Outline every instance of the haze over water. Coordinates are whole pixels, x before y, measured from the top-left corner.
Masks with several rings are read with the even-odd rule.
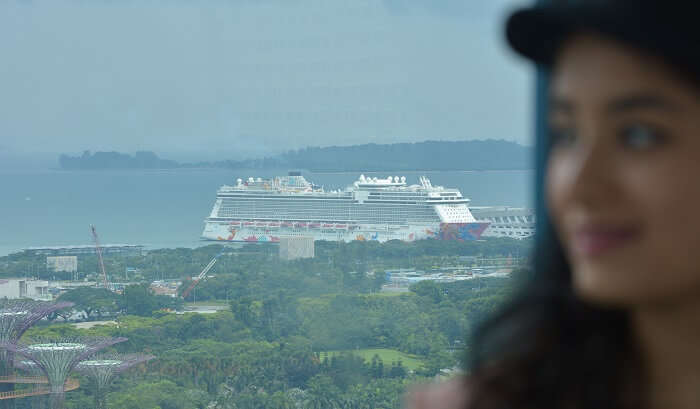
[[[268,177],[286,174],[287,170],[206,170],[108,171],[87,171],[73,172],[53,170],[0,170],[0,189],[3,199],[0,204],[0,256],[32,246],[91,244],[89,225],[95,224],[103,243],[143,244],[150,248],[171,247],[189,247],[210,244],[199,240],[204,220],[208,215],[214,202],[217,188],[224,184],[234,184],[237,177]],[[434,185],[457,188],[477,206],[491,205],[530,206],[532,171],[498,171],[478,172],[451,171],[447,172],[397,172],[365,173],[370,176],[406,176],[409,184],[418,183],[418,176],[427,175]],[[357,179],[360,173],[313,173],[304,171],[303,175],[312,182],[328,189],[342,189]]]

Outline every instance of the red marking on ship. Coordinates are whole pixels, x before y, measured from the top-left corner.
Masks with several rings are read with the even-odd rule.
[[[440,238],[444,240],[456,240],[460,241],[469,240],[475,240],[479,239],[484,230],[490,225],[486,222],[473,222],[469,223],[440,223]]]

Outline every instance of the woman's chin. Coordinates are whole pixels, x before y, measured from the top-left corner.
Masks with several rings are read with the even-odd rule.
[[[660,296],[660,288],[653,283],[655,277],[651,275],[646,278],[643,269],[634,272],[628,268],[615,268],[615,266],[587,265],[573,267],[573,287],[577,296],[583,300],[593,304],[609,307],[630,307],[643,303]]]

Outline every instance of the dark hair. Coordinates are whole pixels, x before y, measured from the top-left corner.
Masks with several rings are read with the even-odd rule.
[[[535,253],[535,272],[526,287],[495,316],[480,325],[473,338],[468,355],[468,368],[470,372],[470,409],[513,408],[565,408],[569,409],[618,408],[641,408],[644,400],[640,395],[641,365],[630,331],[626,312],[592,306],[577,298],[571,289],[570,270],[553,234],[549,232],[540,235]]]
[[[597,409],[602,408],[640,408],[644,405],[642,363],[632,336],[627,313],[623,310],[601,308],[582,301],[573,293],[570,267],[548,216],[543,193],[545,165],[549,150],[546,141],[538,140],[537,196],[537,232],[532,275],[517,295],[494,316],[478,326],[471,340],[466,365],[469,372],[470,409],[537,408]],[[539,131],[540,138],[546,133]]]

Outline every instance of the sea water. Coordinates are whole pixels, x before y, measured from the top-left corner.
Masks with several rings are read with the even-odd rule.
[[[54,170],[0,170],[0,256],[33,246],[74,245],[88,244],[92,242],[89,225],[95,224],[102,243],[144,245],[148,248],[175,247],[192,247],[208,244],[199,240],[206,219],[214,202],[217,188],[224,184],[234,185],[237,178],[283,176],[287,170],[229,170],[219,169],[177,170],[68,171]],[[409,184],[418,183],[418,177],[424,175],[430,178],[433,185],[458,188],[464,196],[470,198],[473,206],[503,205],[508,206],[531,206],[533,171],[483,171],[399,172],[364,173],[371,177],[406,176]],[[306,179],[327,189],[342,189],[358,179],[359,172],[325,173],[302,172]]]

